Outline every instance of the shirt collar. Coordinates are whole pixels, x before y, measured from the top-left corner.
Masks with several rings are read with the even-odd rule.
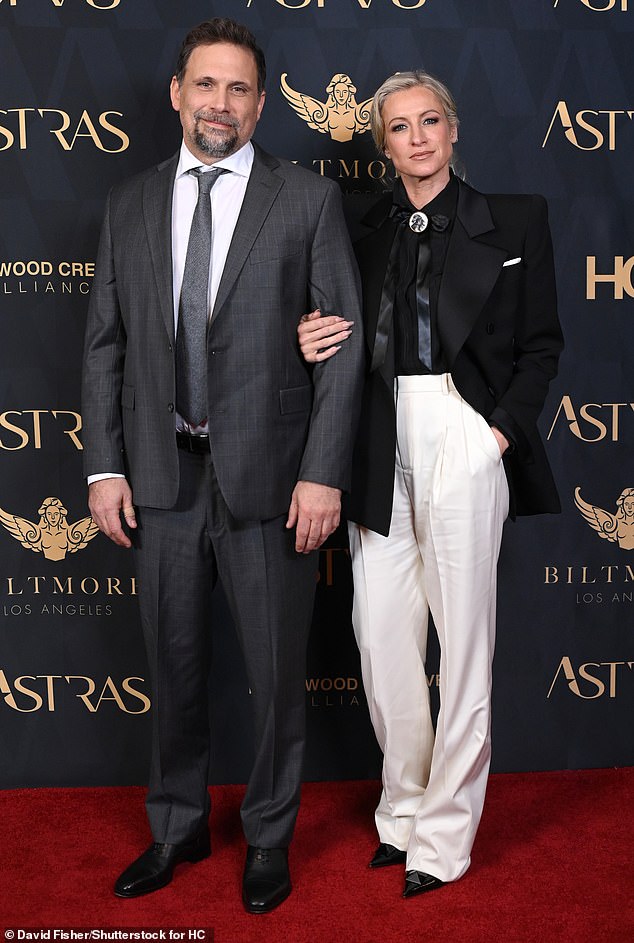
[[[214,163],[208,168],[222,168],[244,177],[249,177],[252,168],[254,157],[254,149],[252,143],[249,141],[233,154]],[[183,140],[181,147],[176,175],[177,179],[191,170],[201,166],[201,161],[191,153]]]
[[[455,216],[458,196],[458,185],[455,176],[451,171],[450,179],[444,189],[432,200],[421,209],[428,216],[441,214],[451,220]],[[401,179],[399,177],[395,182],[393,193],[393,203],[414,213],[418,210],[411,204]]]

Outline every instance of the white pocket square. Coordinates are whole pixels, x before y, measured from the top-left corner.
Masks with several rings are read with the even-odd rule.
[[[521,256],[516,258],[510,259],[506,261],[503,263],[503,267],[505,267],[517,264],[522,261],[521,260]]]

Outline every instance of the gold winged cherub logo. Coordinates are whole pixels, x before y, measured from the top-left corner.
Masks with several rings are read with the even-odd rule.
[[[600,537],[616,543],[624,550],[634,550],[634,488],[627,488],[622,491],[616,502],[617,512],[613,514],[603,509],[588,503],[581,498],[579,486],[575,490],[575,505],[592,528],[598,533]]]
[[[302,119],[313,129],[325,134],[329,134],[333,140],[340,142],[350,141],[355,133],[365,133],[369,128],[371,98],[357,104],[355,97],[356,88],[347,74],[338,73],[333,76],[326,88],[327,99],[324,103],[304,93],[296,91],[287,83],[287,73],[282,73],[280,81],[281,90],[289,104]]]
[[[54,561],[63,560],[67,553],[73,553],[86,547],[88,543],[99,531],[91,517],[85,517],[72,524],[67,521],[67,510],[60,499],[56,497],[46,497],[38,511],[40,523],[35,523],[8,512],[0,508],[0,521],[7,531],[26,548],[37,553],[41,552],[48,559]]]

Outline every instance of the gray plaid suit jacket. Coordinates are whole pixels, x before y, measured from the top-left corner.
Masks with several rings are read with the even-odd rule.
[[[256,146],[254,165],[225,266],[208,333],[208,391],[210,447],[219,485],[232,515],[238,519],[266,519],[286,513],[295,482],[303,478],[348,490],[352,449],[357,419],[363,354],[358,275],[341,209],[339,190],[334,183],[265,153]],[[108,197],[88,315],[84,363],[83,398],[85,474],[120,473],[127,475],[136,505],[168,509],[175,503],[178,491],[178,464],[174,425],[175,384],[171,238],[172,195],[177,156],[113,188]],[[296,326],[302,314],[314,307],[355,321],[355,332],[335,357],[312,368],[304,362],[297,345]]]

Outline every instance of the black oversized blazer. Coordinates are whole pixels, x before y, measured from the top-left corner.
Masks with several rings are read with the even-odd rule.
[[[438,328],[445,358],[456,386],[463,398],[492,424],[496,424],[512,438],[515,447],[503,458],[510,489],[510,515],[560,511],[558,494],[537,425],[551,379],[555,376],[563,341],[558,319],[552,246],[544,198],[536,195],[483,195],[460,180],[457,212],[447,252],[438,300]],[[393,331],[390,335],[384,364],[370,373],[377,320],[387,262],[397,225],[388,217],[393,197],[386,193],[363,219],[364,232],[355,245],[363,286],[367,368],[360,425],[354,453],[352,489],[347,498],[347,518],[387,536],[391,516],[396,442]]]

